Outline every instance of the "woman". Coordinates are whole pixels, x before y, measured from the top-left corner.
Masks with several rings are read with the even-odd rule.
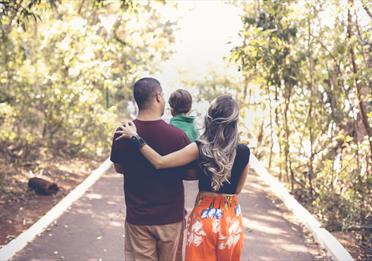
[[[198,174],[199,182],[199,191],[194,208],[189,216],[186,251],[186,260],[240,260],[243,243],[243,230],[240,206],[236,195],[240,193],[244,185],[248,172],[248,165],[250,153],[248,146],[239,143],[238,123],[239,115],[239,106],[231,96],[219,96],[211,105],[205,118],[205,131],[199,139],[180,150],[164,156],[160,155],[149,146],[145,142],[137,133],[134,123],[125,124],[116,132],[122,135],[117,138],[129,138],[140,150],[143,155],[158,169],[182,166],[197,160],[200,167]]]

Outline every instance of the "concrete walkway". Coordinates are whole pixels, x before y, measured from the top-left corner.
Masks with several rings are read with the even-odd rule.
[[[124,260],[124,229],[125,207],[122,188],[123,179],[121,175],[117,174],[110,170],[79,200],[73,204],[70,210],[62,215],[55,224],[50,227],[13,258],[14,260]],[[243,212],[245,227],[245,235],[244,250],[242,260],[318,260],[322,258],[316,258],[317,252],[305,242],[305,237],[300,226],[287,220],[292,219],[285,210],[277,206],[264,185],[256,175],[250,175],[244,190],[239,196]],[[186,204],[188,211],[192,209],[197,190],[197,182],[185,182]]]

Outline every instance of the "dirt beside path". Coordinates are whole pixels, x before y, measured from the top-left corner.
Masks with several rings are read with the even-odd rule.
[[[43,196],[37,195],[33,192],[28,190],[27,182],[29,177],[33,175],[27,167],[12,169],[8,169],[3,166],[0,169],[0,174],[9,177],[4,185],[4,189],[9,191],[3,191],[0,195],[0,247],[6,244],[32,225],[42,216],[56,204],[89,175],[93,169],[97,168],[102,160],[96,160],[80,158],[68,159],[59,158],[49,159],[50,160],[40,161],[37,163],[40,170],[35,174],[43,178],[54,182],[58,184],[60,190],[56,195],[50,196]]]

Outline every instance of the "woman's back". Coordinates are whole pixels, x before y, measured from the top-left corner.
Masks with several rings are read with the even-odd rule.
[[[230,183],[226,182],[222,185],[218,191],[214,191],[211,185],[212,182],[210,173],[204,173],[201,168],[198,173],[199,183],[199,191],[204,191],[217,193],[230,194],[235,194],[241,176],[244,169],[249,161],[250,155],[250,150],[246,145],[242,144],[238,144],[236,150],[236,154],[231,172],[231,175],[229,179]],[[200,147],[200,143],[197,141],[198,148]]]

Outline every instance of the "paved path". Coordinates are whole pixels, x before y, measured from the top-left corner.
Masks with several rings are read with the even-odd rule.
[[[124,227],[125,207],[122,188],[122,176],[111,171],[107,173],[79,200],[50,227],[13,258],[13,260],[69,260],[73,261],[82,260],[124,260],[123,254],[124,238]],[[245,235],[244,250],[242,260],[312,260],[316,259],[305,243],[305,239],[300,227],[294,223],[290,223],[286,217],[288,213],[274,204],[264,185],[256,175],[250,175],[244,190],[239,196],[245,219]],[[185,182],[186,198],[186,206],[188,210],[192,208],[197,191],[197,182]]]

